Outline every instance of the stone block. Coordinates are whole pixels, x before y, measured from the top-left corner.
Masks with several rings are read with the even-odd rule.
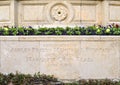
[[[91,37],[83,36],[10,36],[4,37],[0,36],[0,72],[7,73],[14,72],[18,71],[19,72],[32,74],[38,72],[46,74],[54,75],[56,77],[64,81],[74,80],[83,79],[103,79],[107,78],[110,79],[114,79],[119,78],[120,70],[119,66],[120,60],[119,61],[120,55],[120,41],[119,36],[108,36],[110,37],[102,36],[89,36]]]
[[[0,60],[1,66],[1,72],[6,73],[14,72],[15,73],[17,71],[23,73],[32,73],[30,74],[37,72],[41,71],[40,70],[39,66],[40,64],[40,62],[38,61],[34,61],[33,59],[39,58],[39,52],[38,48],[39,46],[39,42],[30,42],[24,41],[26,42],[22,41],[23,42],[15,41],[11,41],[7,40],[9,41],[1,41],[1,62]]]

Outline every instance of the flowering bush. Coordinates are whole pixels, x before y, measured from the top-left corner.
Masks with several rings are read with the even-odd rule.
[[[11,28],[6,26],[4,27],[0,27],[0,35],[120,35],[120,26],[116,24],[117,25],[113,24],[111,25],[109,25],[105,27],[100,25],[97,25],[85,27],[77,27],[79,26],[73,27],[68,27],[64,28],[60,27],[53,28],[41,27],[37,29],[35,29],[31,27],[11,27]]]

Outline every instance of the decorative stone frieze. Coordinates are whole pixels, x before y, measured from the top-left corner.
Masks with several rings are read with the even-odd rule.
[[[47,25],[86,25],[100,24],[105,25],[113,23],[120,23],[120,10],[120,1],[118,0],[0,0],[0,26],[7,25],[15,25],[17,26],[22,25],[27,26],[32,25],[30,26]]]

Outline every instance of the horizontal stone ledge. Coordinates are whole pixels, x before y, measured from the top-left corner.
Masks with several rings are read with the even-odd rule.
[[[53,41],[58,40],[56,41],[62,40],[66,40],[70,41],[73,40],[71,41],[84,40],[108,40],[112,41],[115,40],[119,41],[120,40],[120,36],[91,36],[93,35],[89,36],[74,36],[76,35],[70,36],[66,35],[65,37],[65,35],[61,36],[52,35],[50,36],[46,35],[44,36],[0,36],[0,40],[8,40],[9,41],[10,40],[15,41],[13,40],[18,41],[46,41],[44,40],[48,41],[52,41],[55,40]]]

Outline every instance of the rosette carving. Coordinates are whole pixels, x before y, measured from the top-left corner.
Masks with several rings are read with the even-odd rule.
[[[51,17],[57,21],[62,21],[66,19],[68,15],[68,10],[65,6],[61,5],[58,5],[54,6],[51,10]]]
[[[66,24],[71,22],[74,16],[74,12],[73,8],[71,4],[63,1],[54,1],[56,2],[51,2],[45,6],[45,11],[44,9],[46,17],[46,18],[48,22],[52,24],[52,23],[59,24]]]

